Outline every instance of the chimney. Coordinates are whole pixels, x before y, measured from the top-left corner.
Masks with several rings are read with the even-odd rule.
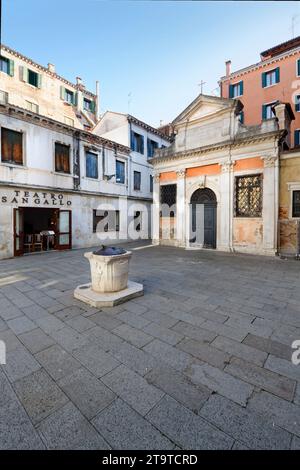
[[[55,65],[54,64],[48,63],[48,70],[53,73],[55,73]]]
[[[82,85],[82,79],[80,77],[76,77],[76,81],[77,85]]]
[[[100,118],[100,89],[99,82],[97,79],[96,84],[96,115],[96,119],[99,120]]]
[[[226,77],[230,77],[229,76],[231,72],[231,60],[227,60],[225,63],[226,67]]]

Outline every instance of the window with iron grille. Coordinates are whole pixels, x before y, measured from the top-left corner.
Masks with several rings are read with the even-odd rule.
[[[235,182],[235,203],[236,201],[235,213],[236,217],[261,217],[262,213],[262,175],[261,174],[257,175],[253,175],[243,176],[236,177]]]
[[[300,190],[295,190],[297,191],[293,191],[293,198],[292,203],[293,201],[292,208],[292,217],[299,217],[300,219]]]
[[[162,211],[162,216],[164,217],[168,216],[170,217],[174,217],[175,215],[176,202],[177,190],[177,185],[175,184],[171,184],[169,185],[162,185],[160,188],[160,202],[162,206],[163,204]],[[168,210],[168,206],[169,208],[173,207],[171,211]]]

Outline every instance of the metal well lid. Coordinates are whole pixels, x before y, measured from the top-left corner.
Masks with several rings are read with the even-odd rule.
[[[104,256],[108,256],[119,255],[127,253],[127,252],[124,248],[118,247],[111,247],[102,245],[102,247],[98,250],[93,252],[94,255]]]

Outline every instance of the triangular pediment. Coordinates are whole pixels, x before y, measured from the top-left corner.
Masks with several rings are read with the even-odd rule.
[[[226,99],[218,97],[200,94],[182,113],[181,112],[173,122],[173,124],[178,124],[183,123],[187,121],[192,122],[192,121],[211,116],[227,109],[229,112],[233,107],[237,106],[237,100],[230,99]]]

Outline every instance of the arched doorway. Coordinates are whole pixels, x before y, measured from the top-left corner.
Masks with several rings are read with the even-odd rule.
[[[203,247],[204,248],[216,248],[217,206],[216,194],[210,188],[204,188],[202,189],[198,189],[192,194],[190,202],[191,210],[191,233],[190,242]]]

